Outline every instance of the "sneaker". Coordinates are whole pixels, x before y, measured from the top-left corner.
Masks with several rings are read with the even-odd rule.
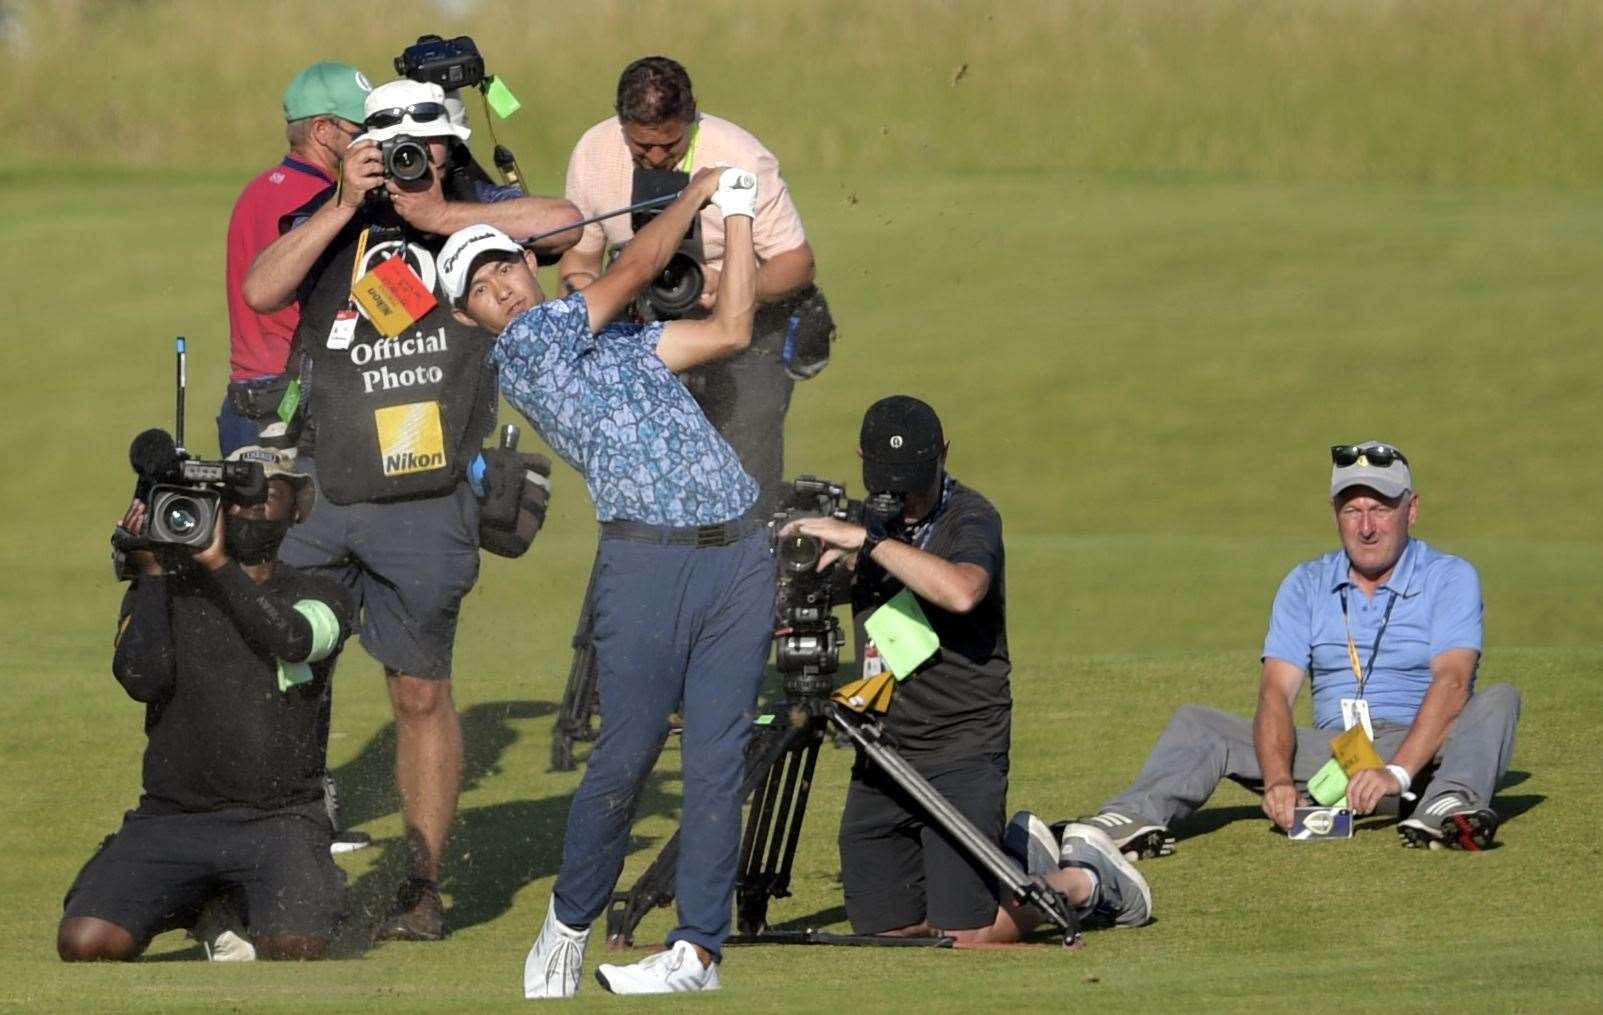
[[[1493,844],[1500,821],[1499,815],[1489,809],[1472,807],[1457,795],[1447,794],[1416,808],[1412,816],[1398,823],[1398,833],[1403,845],[1410,848],[1444,849],[1479,851],[1489,848]]]
[[[376,937],[380,940],[439,941],[449,936],[437,883],[423,878],[409,878],[398,889],[395,903],[377,930]]]
[[[335,855],[357,851],[372,845],[372,837],[367,833],[355,830],[336,831],[331,839],[330,852]]]
[[[536,999],[573,997],[580,987],[583,957],[590,929],[575,929],[563,924],[555,915],[553,898],[539,934],[526,957],[523,983],[525,999]]]
[[[1060,857],[1061,866],[1087,869],[1098,877],[1098,885],[1084,911],[1110,917],[1118,927],[1137,927],[1151,921],[1153,908],[1150,888],[1134,866],[1126,859],[1118,845],[1098,827],[1080,823],[1071,823],[1064,827]]]
[[[1166,826],[1113,811],[1105,811],[1076,819],[1076,823],[1089,825],[1099,828],[1119,847],[1125,858],[1130,860],[1153,859],[1174,853],[1176,839]],[[1060,823],[1053,828],[1061,836],[1063,827],[1068,823]]]
[[[1030,877],[1043,876],[1059,870],[1060,843],[1045,822],[1032,812],[1021,811],[1013,816],[1003,833],[1002,848],[1012,858],[1020,860],[1026,875]]]
[[[716,990],[721,988],[716,963],[703,964],[695,948],[688,940],[678,940],[671,947],[630,965],[601,964],[596,971],[596,978],[602,987],[615,994],[653,994]]]
[[[255,949],[248,937],[241,916],[226,896],[214,896],[202,907],[190,932],[201,944],[209,962],[244,962],[255,961],[257,957]]]

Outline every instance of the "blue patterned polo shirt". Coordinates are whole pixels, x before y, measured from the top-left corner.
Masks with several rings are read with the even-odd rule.
[[[553,450],[584,475],[600,521],[627,520],[656,525],[693,526],[720,523],[742,517],[756,502],[758,486],[691,396],[654,352],[665,325],[613,324],[593,336],[582,292],[547,302],[518,315],[498,338],[492,355],[500,370],[500,387],[507,400],[535,426]]]

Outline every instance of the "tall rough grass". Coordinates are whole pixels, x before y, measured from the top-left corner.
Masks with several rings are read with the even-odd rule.
[[[234,3],[187,0],[0,0],[0,112],[9,128],[4,163],[13,167],[110,166],[239,170],[276,154],[278,96],[295,71],[316,57],[347,58],[381,81],[395,52],[419,32],[471,33],[526,105],[500,132],[538,172],[557,173],[579,131],[608,112],[615,75],[627,60],[652,50],[675,54],[690,66],[705,108],[749,124],[789,163],[834,171],[899,167],[1200,174],[1267,179],[1387,180],[1448,183],[1585,184],[1603,167],[1603,4],[1540,0],[860,0],[528,3],[517,0],[413,0]]]

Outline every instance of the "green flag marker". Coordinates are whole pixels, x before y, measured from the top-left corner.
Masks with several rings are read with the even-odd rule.
[[[521,108],[521,104],[504,83],[502,79],[497,76],[489,79],[486,97],[489,105],[500,118],[504,119],[509,117]]]

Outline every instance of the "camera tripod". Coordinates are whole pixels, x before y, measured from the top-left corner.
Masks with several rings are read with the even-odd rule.
[[[831,677],[822,667],[811,665],[784,674],[784,700],[771,705],[758,724],[748,748],[742,794],[751,800],[742,837],[736,888],[736,934],[726,939],[728,944],[823,944],[904,947],[951,947],[952,938],[907,938],[829,933],[815,929],[775,930],[768,923],[769,900],[788,897],[795,857],[820,748],[830,728],[847,738],[869,762],[886,774],[922,808],[928,820],[942,829],[1019,903],[1032,906],[1060,930],[1066,948],[1081,943],[1077,918],[1067,898],[1040,878],[1028,878],[994,841],[983,834],[886,742],[884,729],[877,720],[842,707],[830,698]],[[606,918],[609,947],[631,946],[635,929],[650,909],[669,905],[673,898],[680,840],[677,831],[631,889],[615,893]]]
[[[571,771],[577,766],[574,752],[576,743],[593,741],[599,733],[593,721],[599,708],[598,675],[593,643],[593,600],[596,568],[593,562],[572,643],[573,653],[566,685],[554,723],[551,753],[551,770],[556,771]]]

